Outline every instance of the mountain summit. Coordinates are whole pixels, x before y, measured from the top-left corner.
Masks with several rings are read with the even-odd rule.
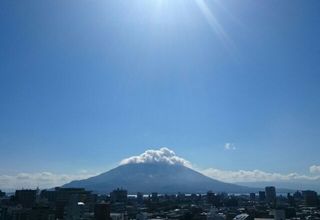
[[[174,164],[162,163],[130,163],[119,166],[107,172],[101,174],[84,180],[73,181],[63,186],[64,187],[82,187],[100,193],[109,193],[114,189],[120,187],[127,189],[131,193],[141,192],[146,193],[156,192],[163,193],[176,193],[180,192],[185,193],[204,193],[210,190],[217,192],[230,192],[237,193],[248,192],[254,190],[247,187],[221,182],[210,178],[198,172],[180,164]]]

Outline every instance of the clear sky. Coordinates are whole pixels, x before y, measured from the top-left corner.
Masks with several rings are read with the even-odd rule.
[[[197,0],[122,0],[98,1],[70,0],[34,0],[26,1],[2,0],[0,6],[0,175],[14,175],[21,172],[30,173],[42,172],[65,173],[74,173],[86,170],[101,172],[115,166],[124,158],[142,153],[148,149],[158,149],[164,145],[200,168],[214,168],[224,170],[260,170],[268,172],[309,174],[309,166],[320,165],[320,9],[320,1],[272,0],[215,1]]]

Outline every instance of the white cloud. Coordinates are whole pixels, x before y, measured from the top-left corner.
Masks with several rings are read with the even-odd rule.
[[[208,168],[206,169],[196,169],[199,172],[214,179],[226,182],[259,182],[282,181],[289,181],[306,180],[304,181],[320,180],[320,176],[312,175],[303,175],[296,173],[290,173],[286,174],[276,173],[267,172],[255,169],[256,170],[224,170],[212,168]],[[133,156],[125,159],[120,162],[121,165],[133,163],[156,163],[177,164],[189,167],[195,169],[192,165],[189,161],[176,155],[175,152],[167,148],[162,148],[158,150],[148,150],[138,156]],[[235,150],[236,148],[233,143],[226,143],[224,147],[227,150]],[[316,170],[315,166],[313,166],[313,170]]]
[[[296,173],[292,173],[286,174],[267,172],[259,170],[225,170],[213,168],[201,169],[196,169],[205,175],[218,180],[226,182],[262,182],[281,181],[285,182],[304,181],[320,181],[320,175],[316,175],[320,172],[320,166],[314,165],[309,168],[311,175],[304,175]],[[98,173],[93,173],[86,170],[81,170],[75,174],[58,174],[50,172],[24,173],[20,173],[13,175],[0,175],[0,189],[6,190],[8,189],[31,188],[49,188],[62,185],[75,180],[85,179],[100,174]],[[133,156],[125,159],[120,162],[121,165],[133,163],[164,163],[172,165],[177,164],[192,168],[192,164],[187,160],[176,155],[175,152],[167,148],[161,148],[157,150],[148,150],[138,156]],[[226,143],[225,148],[233,149],[233,143]]]
[[[320,165],[313,165],[312,166],[311,165],[309,169],[310,173],[320,173]]]
[[[133,156],[125,159],[120,162],[120,165],[135,163],[164,163],[172,165],[182,165],[187,167],[191,167],[191,163],[187,160],[183,158],[176,156],[175,152],[167,148],[163,147],[158,150],[148,150],[138,156]]]
[[[49,188],[57,186],[60,186],[73,180],[85,179],[98,174],[96,173],[81,172],[82,171],[76,174],[57,174],[49,172],[27,173],[20,173],[13,175],[0,175],[0,189],[4,189],[4,190],[8,189],[31,188],[37,188],[35,187],[44,188]]]
[[[235,143],[225,143],[224,148],[227,150],[236,150],[236,148],[234,144]]]
[[[240,170],[236,171],[226,170],[222,170],[213,168],[209,168],[207,169],[201,171],[201,172],[206,175],[212,178],[226,182],[259,182],[282,181],[305,180],[320,180],[320,176],[313,176],[301,175],[297,173],[282,174],[278,173],[272,173],[259,170]]]

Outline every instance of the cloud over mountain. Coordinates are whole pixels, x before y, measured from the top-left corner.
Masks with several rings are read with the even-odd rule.
[[[306,175],[295,173],[284,173],[286,174],[268,172],[260,170],[228,170],[218,169],[210,167],[205,169],[195,169],[199,172],[207,176],[218,180],[231,183],[240,182],[254,182],[259,181],[263,182],[278,181],[311,181],[320,180],[320,175]],[[134,156],[124,159],[120,163],[120,165],[130,164],[147,163],[162,163],[174,165],[176,164],[185,166],[190,168],[193,167],[191,163],[187,160],[183,158],[176,155],[174,151],[168,148],[164,147],[157,150],[155,149],[146,150],[145,152],[138,156]],[[320,166],[315,165],[310,167],[310,173],[313,174],[320,173]],[[233,143],[226,143],[224,147],[228,150],[235,150],[236,148]]]
[[[192,168],[201,173],[207,176],[220,181],[231,183],[235,183],[240,182],[244,183],[249,182],[269,182],[273,181],[284,182],[302,182],[306,183],[311,182],[320,182],[320,165],[313,165],[309,167],[310,173],[301,174],[293,172],[291,173],[284,173],[268,172],[256,169],[248,170],[230,170],[218,169],[214,167],[210,167],[203,169],[196,168],[187,160],[181,157],[177,156],[175,152],[168,148],[164,147],[159,149],[150,149],[139,155],[130,157],[122,160],[119,165],[149,163],[153,164],[160,163],[172,165],[181,165],[190,168]],[[94,176],[101,172],[80,171],[73,174],[61,174],[50,172],[24,173],[10,174],[0,174],[0,189],[6,189],[9,185],[12,189],[17,188],[34,188],[38,186],[44,188],[58,186],[74,180],[79,180]],[[232,148],[231,143],[228,147]]]
[[[169,149],[169,148],[164,147],[157,150],[147,150],[143,153],[138,156],[134,156],[124,159],[120,162],[120,165],[130,164],[145,163],[163,163],[173,165],[180,165],[188,167],[191,167],[191,163],[187,160],[183,158],[176,156],[175,152]]]

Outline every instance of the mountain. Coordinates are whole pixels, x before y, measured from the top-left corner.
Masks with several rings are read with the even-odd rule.
[[[181,165],[173,165],[162,163],[134,163],[130,164],[122,165],[102,174],[83,180],[72,181],[62,187],[82,187],[95,192],[104,193],[108,193],[119,187],[126,189],[131,193],[141,192],[146,193],[156,192],[163,193],[176,193],[180,192],[185,193],[204,193],[210,190],[217,192],[224,192],[237,193],[254,192],[259,191],[255,188],[251,188],[223,182],[212,179],[196,171]]]

